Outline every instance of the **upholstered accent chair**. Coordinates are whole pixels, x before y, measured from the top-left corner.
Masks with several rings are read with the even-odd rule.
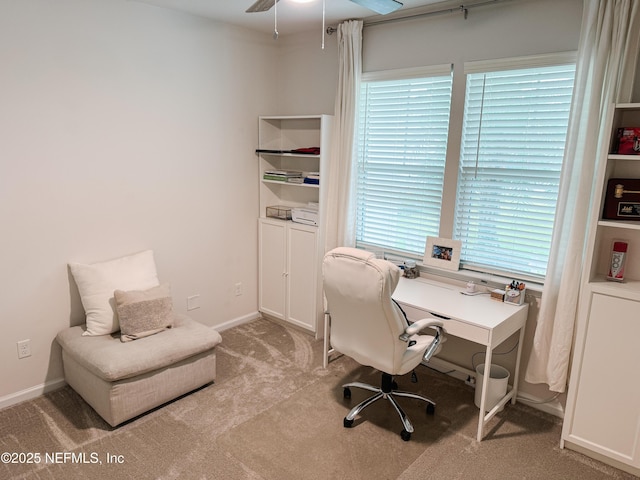
[[[217,331],[173,310],[171,290],[168,284],[159,284],[152,250],[148,250],[112,260],[91,264],[70,263],[69,267],[78,288],[86,316],[84,324],[69,327],[59,332],[56,338],[62,349],[62,359],[65,381],[108,423],[114,427],[148,411],[214,381],[216,377],[216,346],[223,340]]]

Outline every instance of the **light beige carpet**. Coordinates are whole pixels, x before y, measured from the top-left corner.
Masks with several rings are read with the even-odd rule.
[[[560,420],[522,405],[509,406],[491,422],[486,440],[476,443],[477,410],[473,402],[473,390],[461,382],[420,366],[418,384],[412,384],[406,376],[397,380],[401,388],[422,393],[438,401],[435,416],[427,416],[421,403],[401,398],[401,403],[417,428],[410,442],[400,440],[401,423],[390,406],[381,401],[366,411],[350,430],[342,427],[342,419],[352,405],[367,395],[354,389],[352,401],[342,399],[342,382],[358,380],[377,384],[379,375],[343,356],[332,363],[326,371],[321,366],[321,343],[305,334],[262,319],[221,333],[224,341],[218,350],[218,381],[113,430],[68,387],[0,411],[0,452],[40,453],[40,463],[1,463],[1,479],[244,479],[267,480],[308,479],[575,479],[631,479],[630,475],[568,450],[559,450]],[[42,461],[46,453],[57,455],[52,463]]]

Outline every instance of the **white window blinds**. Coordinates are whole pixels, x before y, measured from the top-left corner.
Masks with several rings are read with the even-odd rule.
[[[358,246],[377,247],[422,256],[427,235],[438,236],[450,108],[452,79],[448,65],[448,72],[419,78],[412,77],[398,80],[371,80],[363,82],[361,88],[358,133],[356,146],[358,167],[356,241]]]
[[[513,70],[472,73],[467,74],[465,108],[458,183],[454,238],[462,241],[461,261],[464,267],[531,275],[538,278],[545,275],[553,227],[576,65],[559,65]]]

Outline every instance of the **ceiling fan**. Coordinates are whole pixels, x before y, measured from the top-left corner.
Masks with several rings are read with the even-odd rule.
[[[403,4],[396,0],[349,0],[382,15],[390,13],[397,10],[403,6]],[[280,0],[258,0],[246,10],[247,13],[264,12],[269,10]]]

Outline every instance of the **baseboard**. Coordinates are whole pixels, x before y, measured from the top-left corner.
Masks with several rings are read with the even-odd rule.
[[[463,381],[467,380],[468,376],[474,377],[476,373],[458,365],[434,356],[430,359],[428,363],[423,363],[424,365],[437,371],[448,375]]]
[[[66,383],[63,378],[60,378],[13,393],[0,398],[0,409],[1,409],[29,400],[36,398],[49,392],[64,387]],[[519,391],[517,400],[536,409],[560,418],[564,418],[564,410],[559,401],[547,402],[543,402],[543,400],[525,393]],[[429,367],[463,381],[465,381],[468,375],[473,375],[473,372],[461,368],[449,362],[433,357],[428,364]],[[223,331],[249,322],[261,317],[260,313],[257,311],[228,321],[213,327],[218,331]]]
[[[523,392],[519,391],[516,399],[524,404],[541,411],[552,415],[562,419],[564,418],[564,409],[561,403],[557,400],[547,401]]]
[[[215,326],[213,328],[220,332],[252,321],[261,317],[261,314],[257,311],[256,311],[249,314],[236,318]]]
[[[0,398],[0,409],[2,409],[19,403],[36,398],[47,393],[64,387],[66,383],[63,378],[47,381],[46,383],[31,387],[24,390],[13,393]]]
[[[547,401],[523,392],[520,390],[517,395],[517,401],[536,409],[560,418],[564,418],[564,409],[561,403],[557,400]],[[436,357],[432,357],[426,365],[435,370],[449,375],[464,382],[469,376],[475,379],[476,373],[445,360],[440,359]]]
[[[0,410],[19,403],[36,398],[49,392],[63,387],[67,384],[62,377],[45,383],[28,388],[24,390],[13,393],[0,398]],[[260,317],[258,311],[228,321],[214,327],[218,331],[223,331],[242,324],[247,323]]]

